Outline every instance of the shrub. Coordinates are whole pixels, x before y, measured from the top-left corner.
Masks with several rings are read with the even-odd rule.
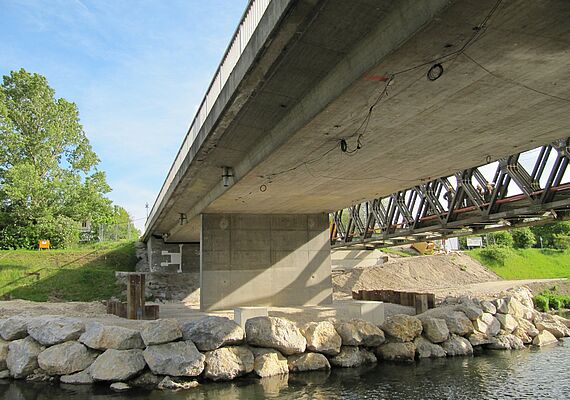
[[[501,231],[499,232],[489,233],[489,238],[490,242],[495,244],[496,246],[509,247],[513,247],[514,242],[513,237],[510,232],[506,231]]]
[[[556,249],[558,249],[565,250],[570,249],[570,237],[569,235],[561,234],[553,234],[553,244]]]
[[[513,237],[514,247],[519,248],[529,248],[533,246],[536,242],[535,236],[529,227],[521,228],[511,231],[512,239]]]
[[[498,245],[490,245],[480,251],[480,256],[484,258],[491,263],[503,266],[506,260],[511,254],[511,249]]]
[[[543,295],[539,295],[534,297],[534,302],[535,306],[539,311],[546,312],[549,310],[549,298]]]

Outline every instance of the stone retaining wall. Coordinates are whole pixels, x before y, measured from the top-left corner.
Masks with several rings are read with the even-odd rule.
[[[183,324],[167,319],[145,322],[140,330],[135,330],[93,322],[86,324],[77,319],[54,316],[28,318],[17,316],[0,321],[0,379],[10,378],[76,384],[109,383],[114,390],[127,390],[131,387],[171,389],[190,389],[200,382],[231,380],[249,374],[261,377],[334,368],[348,368],[382,361],[412,362],[416,359],[430,357],[468,356],[478,349],[517,350],[531,345],[540,346],[557,344],[559,338],[570,335],[570,320],[534,311],[529,292],[520,291],[492,302],[463,298],[453,304],[433,309],[417,316],[401,315],[390,316],[381,327],[362,320],[312,322],[300,327],[286,319],[271,317],[256,317],[247,321],[244,329],[227,318],[211,316]]]

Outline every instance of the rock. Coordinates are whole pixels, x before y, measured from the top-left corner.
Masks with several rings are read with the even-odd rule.
[[[397,314],[387,318],[385,322],[382,326],[384,332],[396,341],[401,342],[407,342],[412,341],[421,334],[423,329],[421,321],[416,317],[403,314]]]
[[[112,349],[122,350],[135,349],[142,349],[145,347],[139,332],[134,330],[116,326],[106,326],[99,323],[92,323],[87,325],[86,331],[79,337],[79,342],[80,342],[93,349],[101,350]]]
[[[10,377],[10,371],[6,369],[7,370],[0,370],[0,379],[6,379]]]
[[[254,358],[253,354],[247,347],[241,346],[232,346],[217,349],[206,353],[204,373],[205,377],[215,381],[226,380],[232,380],[238,377],[246,374],[252,371],[254,367]]]
[[[481,308],[478,307],[471,303],[472,304],[464,304],[464,303],[457,306],[455,310],[463,312],[469,319],[473,321],[477,319],[481,316],[483,312]]]
[[[534,309],[533,297],[532,292],[527,286],[522,286],[517,288],[510,290],[512,297],[519,301],[522,305],[530,309]]]
[[[473,347],[478,346],[485,345],[491,343],[492,343],[491,337],[483,333],[479,332],[474,332],[467,337],[469,341]]]
[[[342,340],[342,345],[349,346],[356,346],[375,347],[385,342],[385,336],[382,330],[368,321],[358,319],[354,319],[347,322],[336,323],[335,328]]]
[[[28,334],[36,340],[36,341],[45,346],[50,346],[67,341],[73,340],[77,340],[85,330],[85,325],[81,320],[73,318],[63,317],[45,316],[31,319],[28,323]]]
[[[287,374],[289,371],[287,358],[286,358],[278,351],[273,349],[253,348],[251,350],[254,356],[254,363],[253,370],[258,376],[263,378],[283,374]]]
[[[60,377],[60,382],[67,384],[74,384],[83,385],[92,384],[94,381],[89,372],[89,369],[69,375],[65,375]]]
[[[558,315],[552,315],[553,319],[562,324],[568,328],[570,328],[570,319],[565,318]]]
[[[508,306],[507,302],[505,298],[498,298],[500,299],[495,299],[494,302],[493,302],[496,308],[498,313],[501,313],[506,314],[508,311]]]
[[[26,376],[26,381],[29,382],[37,383],[54,382],[56,379],[56,377],[48,375],[46,372],[41,369],[37,368],[39,369],[36,369],[30,374]]]
[[[443,342],[449,338],[449,330],[446,323],[445,319],[427,317],[422,319],[423,333],[427,339],[434,343],[439,343]]]
[[[8,355],[6,359],[7,366],[12,376],[17,379],[23,378],[33,372],[38,367],[37,356],[45,349],[31,337],[26,337],[25,339],[21,339],[10,342]]]
[[[416,348],[416,352],[419,358],[434,358],[445,357],[446,353],[444,349],[439,345],[433,343],[423,337],[417,337],[414,342]]]
[[[518,323],[517,322],[513,316],[509,314],[498,314],[497,313],[496,318],[499,322],[503,330],[510,334],[511,333],[518,327]]]
[[[182,338],[182,333],[178,323],[176,320],[166,319],[158,319],[160,320],[151,321],[146,323],[140,333],[144,343],[147,346],[171,342]]]
[[[474,331],[473,323],[471,321],[463,312],[459,311],[454,311],[449,314],[445,315],[445,319],[450,333],[462,336],[468,335]]]
[[[518,338],[525,344],[531,344],[533,339],[533,338],[528,335],[525,331],[524,329],[519,326],[514,330],[512,334]]]
[[[497,310],[494,304],[488,301],[482,301],[481,303],[481,307],[483,312],[488,313],[493,315],[496,314]]]
[[[90,373],[95,381],[124,381],[136,375],[144,369],[146,365],[142,350],[138,349],[124,350],[108,349],[96,359],[90,368]]]
[[[194,377],[200,375],[204,369],[204,364],[205,356],[199,352],[194,344],[190,341],[180,341],[156,345],[148,346],[143,353],[144,359],[153,373],[159,375],[182,376]]]
[[[537,329],[541,332],[545,330],[548,331],[558,339],[563,338],[561,337],[567,336],[568,328],[563,324],[559,322],[551,316],[547,314],[542,314],[540,318],[535,321],[535,325]]]
[[[515,350],[524,348],[524,345],[521,339],[511,334],[505,335],[500,335],[493,337],[491,343],[486,347],[494,350],[508,350],[512,349]]]
[[[492,314],[488,313],[482,313],[482,315],[473,322],[473,326],[475,330],[484,334],[488,336],[496,336],[501,328],[501,325],[497,318],[495,318]]]
[[[443,342],[442,347],[446,352],[448,356],[460,356],[469,355],[473,354],[473,348],[470,342],[466,339],[458,335],[453,335],[445,342]]]
[[[558,344],[558,340],[553,334],[546,330],[544,330],[538,334],[533,340],[532,344],[536,346],[542,347],[543,346]]]
[[[9,347],[9,342],[0,339],[0,371],[7,369],[7,366],[6,359],[8,355]]]
[[[167,376],[162,379],[158,385],[158,389],[163,390],[186,390],[200,386],[197,381],[186,381],[174,380],[168,376]]]
[[[306,340],[295,324],[290,321],[281,318],[260,316],[248,319],[246,322],[246,336],[248,343],[254,346],[273,348],[278,350],[285,355],[290,355],[304,352],[306,348]]]
[[[530,319],[533,314],[531,309],[530,309],[524,305],[518,300],[514,297],[507,297],[505,300],[507,310],[507,314],[509,314],[515,317]]]
[[[415,357],[416,349],[415,343],[413,342],[397,343],[399,342],[390,342],[382,345],[376,348],[375,352],[378,357],[384,360],[395,361],[413,361]]]
[[[532,322],[529,321],[523,318],[514,317],[517,322],[518,326],[524,333],[532,338],[536,337],[539,333],[539,331]]]
[[[75,341],[69,341],[49,347],[38,355],[38,364],[48,375],[68,375],[85,369],[93,363],[98,354],[80,343]]]
[[[128,382],[131,387],[144,388],[148,389],[152,389],[157,387],[161,380],[158,376],[147,370],[140,375],[132,379]]]
[[[338,355],[330,358],[330,364],[334,366],[340,367],[349,368],[360,366],[365,364],[376,363],[377,359],[375,355],[371,352],[365,349],[354,346],[342,346],[341,351]]]
[[[191,340],[200,351],[209,351],[214,350],[223,346],[236,345],[242,344],[245,338],[245,333],[242,327],[235,322],[226,317],[208,316],[199,320],[186,323],[182,325],[182,331],[184,340]]]
[[[307,342],[307,350],[333,356],[339,354],[342,343],[341,337],[337,332],[333,324],[328,321],[323,321],[321,322],[311,322],[305,325],[302,332]]]
[[[316,371],[319,370],[329,370],[331,367],[329,362],[327,358],[323,355],[319,353],[304,353],[290,356],[287,358],[288,362],[288,368],[290,372]]]
[[[28,334],[27,329],[27,325],[28,321],[24,318],[19,316],[14,316],[4,320],[0,320],[0,336],[5,340],[10,341],[25,338]]]
[[[115,382],[110,385],[110,389],[116,392],[122,392],[130,390],[131,388],[128,384],[121,382]]]

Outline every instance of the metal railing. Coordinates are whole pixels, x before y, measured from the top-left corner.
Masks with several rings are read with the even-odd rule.
[[[173,181],[175,176],[187,155],[192,145],[229,77],[237,64],[243,52],[256,29],[268,6],[272,0],[250,0],[242,17],[240,22],[208,88],[200,106],[194,118],[156,199],[146,222],[146,228],[149,225],[163,200],[170,185]]]

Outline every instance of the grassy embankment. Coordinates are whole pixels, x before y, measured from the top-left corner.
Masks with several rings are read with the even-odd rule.
[[[120,294],[115,279],[115,271],[133,271],[136,261],[134,242],[116,242],[83,246],[71,249],[61,250],[34,251],[28,250],[14,250],[0,251],[0,299],[23,299],[37,301],[90,301],[107,299]]]
[[[504,279],[536,279],[559,278],[570,278],[570,251],[547,249],[509,249],[507,254],[502,263],[484,256],[483,250],[479,249],[472,250],[467,253],[473,257]]]
[[[484,250],[480,249],[472,250],[467,253],[504,279],[534,279],[565,278],[570,281],[570,251],[547,249],[532,249],[499,249],[504,253],[501,260],[487,256]],[[543,311],[550,309],[570,308],[570,298],[568,290],[569,285],[566,283],[561,285],[557,284],[540,291],[535,297],[535,305]]]

